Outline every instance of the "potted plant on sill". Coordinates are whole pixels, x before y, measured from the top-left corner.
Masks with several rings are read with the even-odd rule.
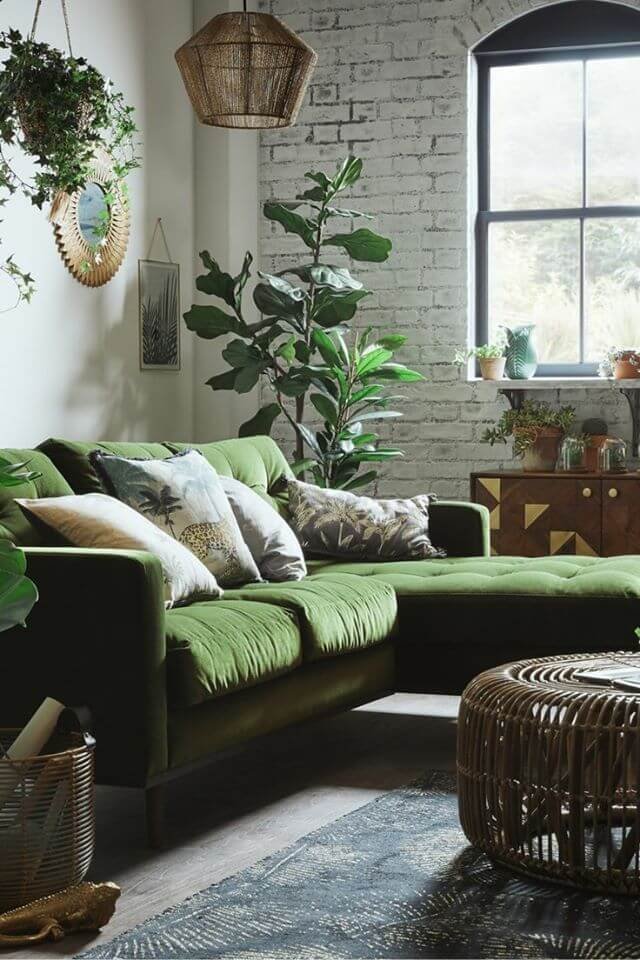
[[[632,348],[623,348],[613,347],[608,350],[602,363],[600,372],[604,376],[612,376],[616,379],[633,379],[640,378],[640,349]]]
[[[503,378],[504,374],[506,359],[505,353],[506,347],[504,343],[498,341],[493,343],[476,346],[464,351],[458,350],[454,357],[454,363],[459,366],[464,366],[470,359],[475,358],[479,363],[481,375],[484,380],[499,380]]]
[[[557,410],[544,401],[525,400],[519,409],[509,409],[504,412],[495,427],[486,430],[482,440],[493,445],[497,442],[507,443],[508,438],[513,437],[514,455],[523,460],[523,470],[545,472],[555,470],[560,443],[573,423],[575,415],[574,408],[570,406],[564,406]]]

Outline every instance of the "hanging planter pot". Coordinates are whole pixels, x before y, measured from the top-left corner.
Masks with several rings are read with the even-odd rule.
[[[12,157],[16,147],[31,158],[35,166],[34,176],[27,182],[15,171],[10,160],[3,165],[0,178],[0,202],[19,192],[40,210],[51,203],[50,219],[58,226],[68,214],[74,197],[81,193],[92,179],[97,158],[107,154],[112,178],[105,186],[105,197],[114,193],[126,204],[125,177],[138,165],[135,138],[137,132],[132,109],[101,73],[83,59],[75,57],[72,50],[66,0],[60,0],[67,32],[68,54],[45,43],[36,41],[35,36],[42,0],[37,0],[31,32],[26,37],[14,29],[0,32],[0,43],[7,56],[0,66],[0,115],[4,118],[0,133],[0,146],[10,148],[5,156]],[[30,300],[35,288],[33,277],[10,257],[0,261],[0,271],[11,278],[17,287],[18,302]],[[98,239],[101,244],[107,231],[105,226]],[[101,258],[96,241],[94,255]]]

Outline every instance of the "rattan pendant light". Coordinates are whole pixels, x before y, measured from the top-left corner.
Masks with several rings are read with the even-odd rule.
[[[176,59],[193,107],[202,123],[215,126],[250,129],[285,127],[294,124],[318,55],[299,37],[278,19],[270,14],[247,12],[245,0],[244,11],[224,13],[213,18],[176,52]]]

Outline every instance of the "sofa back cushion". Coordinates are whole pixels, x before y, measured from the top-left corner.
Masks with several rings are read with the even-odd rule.
[[[13,498],[31,499],[68,495],[74,493],[63,476],[46,455],[38,450],[24,449],[2,449],[0,455],[12,463],[29,462],[25,469],[41,474],[38,478],[9,487],[0,487],[0,538],[9,539],[20,546],[40,546],[50,544],[56,540],[55,535],[49,533],[38,521],[26,516]]]
[[[281,483],[283,478],[288,479],[292,478],[293,474],[283,454],[273,439],[265,436],[248,437],[207,443],[168,443],[167,447],[176,453],[189,448],[200,451],[219,474],[237,479],[252,489],[278,510],[282,515],[286,515],[286,485]],[[283,490],[278,490],[279,484]]]
[[[102,483],[89,459],[90,453],[96,449],[119,456],[140,459],[157,459],[169,457],[171,453],[165,444],[160,443],[92,441],[72,441],[54,438],[50,438],[39,445],[38,449],[47,455],[67,481],[73,492],[79,494],[104,492]]]

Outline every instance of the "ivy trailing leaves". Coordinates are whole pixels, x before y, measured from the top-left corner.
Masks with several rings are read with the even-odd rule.
[[[84,187],[89,178],[92,162],[99,148],[109,155],[113,174],[113,185],[107,185],[105,193],[108,207],[110,190],[117,187],[119,197],[126,199],[124,179],[140,163],[136,154],[134,110],[114,88],[113,84],[83,58],[64,55],[62,51],[24,36],[17,29],[0,31],[0,50],[7,54],[0,67],[0,207],[5,207],[14,195],[21,194],[40,210],[60,193],[70,194]],[[31,301],[35,288],[34,279],[29,272],[19,267],[11,255],[0,261],[0,271],[15,282],[19,301]],[[35,166],[31,179],[24,178],[15,161],[17,151],[26,154]]]
[[[371,294],[349,269],[331,261],[331,248],[346,252],[353,261],[383,263],[391,253],[392,241],[363,226],[348,232],[330,229],[336,221],[371,220],[370,215],[338,205],[341,193],[359,181],[363,160],[350,156],[341,163],[332,179],[320,171],[304,175],[313,184],[290,202],[266,202],[263,208],[264,216],[301,240],[308,251],[302,263],[274,274],[257,271],[260,279],[253,291],[253,300],[262,318],[249,324],[243,314],[243,296],[251,274],[252,256],[248,252],[237,276],[224,272],[208,251],[200,255],[206,272],[196,279],[197,290],[221,300],[225,306],[195,305],[184,315],[187,327],[204,339],[231,338],[221,353],[229,368],[206,381],[212,389],[249,393],[260,381],[267,383],[273,398],[239,429],[240,436],[270,433],[275,421],[285,416],[296,433],[296,471],[310,471],[318,485],[352,489],[370,483],[376,476],[375,470],[360,471],[363,465],[403,456],[400,450],[382,445],[376,425],[402,414],[389,408],[389,402],[405,399],[386,393],[391,383],[410,383],[423,379],[420,374],[394,361],[394,352],[406,342],[402,335],[374,336],[371,330],[352,336],[348,326],[355,316],[360,302]],[[323,420],[319,430],[306,422],[306,415]]]

